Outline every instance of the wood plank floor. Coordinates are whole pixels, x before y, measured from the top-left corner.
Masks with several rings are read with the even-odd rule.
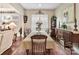
[[[20,47],[22,40],[22,38],[18,37],[15,42],[13,42],[12,46],[7,50],[3,53],[1,54],[4,55],[27,55],[26,50]],[[54,49],[50,51],[50,55],[70,55],[70,50],[64,50],[58,42],[57,44],[59,45],[58,49]],[[28,54],[31,55],[31,53]],[[76,54],[75,52],[74,56]]]

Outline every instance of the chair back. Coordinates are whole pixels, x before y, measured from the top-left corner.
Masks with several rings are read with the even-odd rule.
[[[41,55],[41,54],[45,54],[46,52],[46,46],[47,36],[43,35],[34,35],[31,37],[32,45],[32,54]]]
[[[57,34],[57,39],[59,40],[63,40],[63,31],[59,29],[58,28],[57,32],[56,36]]]

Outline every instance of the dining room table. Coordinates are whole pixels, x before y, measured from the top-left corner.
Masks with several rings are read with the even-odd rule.
[[[36,32],[31,32],[27,37],[23,39],[20,45],[12,54],[13,55],[23,55],[21,54],[26,55],[25,51],[26,53],[27,51],[25,50],[29,50],[28,51],[32,49],[32,47],[31,36],[40,34]],[[56,41],[54,41],[54,38],[53,40],[49,34],[46,33],[48,32],[41,32],[40,36],[42,33],[42,35],[46,35],[47,37],[46,49],[51,49],[53,54],[58,55],[62,55],[66,53],[64,51]]]
[[[55,40],[51,38],[50,35],[49,35],[45,32],[40,32],[40,34],[39,34],[36,32],[31,32],[22,42],[22,46],[26,49],[32,49],[32,47],[31,36],[36,35],[46,35],[47,36],[46,49],[53,49],[58,47],[57,43],[54,41]]]

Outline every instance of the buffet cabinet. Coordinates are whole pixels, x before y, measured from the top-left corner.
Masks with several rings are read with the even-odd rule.
[[[73,36],[73,43],[79,43],[79,32],[78,34],[74,33]]]
[[[66,42],[79,43],[79,33],[74,33],[76,32],[66,30],[60,29],[55,29],[56,31],[56,40],[62,44],[64,46]]]

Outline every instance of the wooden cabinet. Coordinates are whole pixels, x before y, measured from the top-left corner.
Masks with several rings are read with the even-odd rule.
[[[56,37],[55,32],[56,25],[56,21],[57,17],[55,16],[54,15],[51,19],[51,37],[54,38]]]
[[[74,43],[79,43],[79,33],[75,33],[71,31],[60,29],[55,29],[57,30],[56,37],[58,42],[60,42],[62,40],[64,43],[65,46],[65,43],[71,42]]]
[[[72,42],[75,43],[79,43],[79,34],[77,34],[73,33],[73,38]]]

